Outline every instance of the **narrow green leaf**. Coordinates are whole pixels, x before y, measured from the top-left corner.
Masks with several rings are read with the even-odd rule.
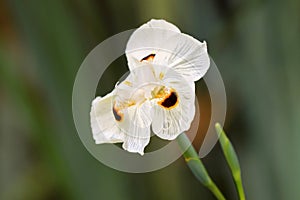
[[[245,196],[241,178],[241,171],[240,166],[237,155],[233,147],[233,146],[219,123],[218,122],[215,126],[216,130],[219,135],[219,139],[224,155],[229,166],[234,179],[235,183],[239,196],[240,200],[245,200]]]
[[[180,147],[184,152],[183,156],[184,156],[186,162],[192,172],[199,181],[213,193],[218,200],[225,200],[224,196],[219,189],[212,180],[209,175],[206,169],[192,145],[185,133],[182,133],[177,139],[177,141]]]

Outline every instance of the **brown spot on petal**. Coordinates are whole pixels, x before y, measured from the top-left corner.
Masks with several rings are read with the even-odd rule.
[[[119,122],[123,120],[123,115],[115,106],[115,104],[112,109],[113,111],[113,113],[115,120]]]
[[[164,99],[158,102],[159,104],[160,105],[165,108],[167,109],[171,109],[176,107],[178,105],[179,101],[177,94],[175,91],[171,91],[169,94],[164,97]]]
[[[145,57],[140,60],[142,63],[142,61],[146,61],[150,62],[153,61],[156,54],[149,54],[149,55]]]

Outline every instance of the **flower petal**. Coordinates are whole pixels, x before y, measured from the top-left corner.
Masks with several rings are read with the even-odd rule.
[[[145,102],[147,96],[149,96],[148,93],[151,93],[151,83],[156,82],[155,72],[154,68],[150,65],[146,64],[142,64],[141,67],[139,67],[130,72],[126,79],[116,86],[116,92],[115,99],[117,103],[119,102],[124,105],[124,103],[127,104],[131,105],[135,104],[137,105],[142,103]]]
[[[118,127],[115,120],[112,110],[112,108],[113,92],[112,92],[103,97],[98,97],[93,100],[90,115],[91,125],[94,141],[95,139],[96,144],[107,143],[112,143],[123,142],[124,138],[124,135]]]
[[[207,50],[207,46],[205,40],[203,43],[188,35],[181,33],[173,27],[168,22],[151,20],[151,21],[137,29],[132,35],[127,43],[126,52],[129,67],[130,71],[139,66],[137,61],[144,62],[149,62],[170,67],[183,75],[187,80],[196,81],[205,75],[209,67],[210,62]],[[156,25],[149,26],[148,23]]]
[[[118,121],[117,124],[120,129],[124,134],[124,139],[123,148],[130,152],[135,152],[143,155],[145,146],[149,143],[150,139],[150,128],[152,119],[150,114],[151,112],[151,104],[146,98],[148,90],[149,90],[147,84],[155,80],[154,71],[149,67],[141,67],[131,72],[126,79],[118,85],[116,86],[115,93],[114,103],[118,112],[118,109],[121,116],[122,116],[122,120]]]
[[[128,108],[124,115],[124,121],[120,124],[121,130],[125,133],[124,142],[122,147],[126,150],[130,152],[136,152],[142,155],[144,154],[144,149],[149,142],[150,140],[150,133],[151,115],[150,117],[151,109],[151,105],[149,101],[147,101],[142,104],[129,107]]]
[[[172,49],[172,53],[168,53],[156,54],[156,58],[160,63],[165,64],[183,76],[189,81],[196,81],[203,77],[209,68],[210,62],[209,56],[207,52],[207,46],[205,40],[203,43],[188,35],[182,33],[171,36],[166,42],[168,44],[162,47],[163,48]]]
[[[161,44],[165,42],[168,38],[175,34],[180,33],[180,30],[174,25],[164,20],[152,20],[138,28],[131,36],[127,44],[126,49],[126,54],[128,62],[129,69],[131,70],[135,68],[137,63],[134,61],[141,61],[145,58],[150,55],[154,55],[153,57],[155,60],[155,55],[161,48]]]
[[[145,24],[144,24],[139,28],[158,28],[180,33],[180,32],[179,28],[172,24],[162,19],[151,19],[150,21]]]
[[[139,153],[140,155],[144,155],[144,151],[145,147],[149,144],[150,140],[150,127],[146,127],[148,128],[137,128],[135,132],[133,133],[139,133],[135,137],[131,135],[127,135],[125,136],[125,140],[122,146],[124,150],[127,150],[128,152],[135,153]]]
[[[188,130],[193,119],[195,114],[195,103],[194,105],[195,97],[194,88],[195,86],[193,82],[187,82],[174,71],[169,70],[166,74],[163,80],[166,86],[173,89],[173,97],[170,95],[162,101],[157,102],[153,102],[153,112],[152,129],[154,133],[162,139],[171,140],[175,139],[176,137],[184,131]]]

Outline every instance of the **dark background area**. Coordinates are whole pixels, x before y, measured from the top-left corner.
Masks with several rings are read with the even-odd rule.
[[[182,158],[164,169],[146,174],[129,174],[110,169],[99,162],[90,155],[80,141],[73,122],[71,106],[72,88],[76,73],[85,57],[94,47],[107,38],[122,31],[135,28],[153,18],[162,18],[175,24],[184,32],[208,43],[209,52],[217,64],[225,82],[228,101],[228,111],[225,126],[225,130],[236,148],[240,159],[247,199],[263,200],[300,199],[300,104],[299,79],[300,47],[300,1],[294,0],[254,0],[250,1],[232,0],[188,0],[184,1],[174,0],[131,1],[111,0],[54,0],[50,1],[26,0],[0,0],[0,159],[0,199],[6,200],[65,199],[111,199],[115,200],[164,199],[180,200],[185,199],[215,199],[209,192],[195,179]],[[218,143],[211,153],[203,160],[212,177],[229,199],[237,199],[233,182]],[[203,132],[209,117],[209,99],[201,90],[203,83],[199,82],[197,87],[200,91],[198,96],[205,113],[200,125]],[[112,70],[107,73],[114,77],[119,76],[118,70]],[[120,63],[127,64],[124,60],[111,66],[117,68]],[[114,81],[111,86],[107,86],[106,90],[112,89]]]

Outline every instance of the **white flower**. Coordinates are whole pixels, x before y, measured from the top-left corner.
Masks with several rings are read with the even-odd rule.
[[[130,152],[136,152],[144,155],[144,149],[150,140],[150,130],[160,138],[168,140],[173,140],[181,133],[189,129],[195,114],[195,86],[194,82],[203,77],[209,67],[209,58],[206,43],[202,43],[192,37],[182,33],[177,27],[163,20],[152,20],[143,25],[134,32],[127,43],[126,52],[130,74],[126,79],[116,86],[112,92],[103,97],[98,97],[93,100],[90,114],[93,137],[97,144],[123,142],[122,148]]]

